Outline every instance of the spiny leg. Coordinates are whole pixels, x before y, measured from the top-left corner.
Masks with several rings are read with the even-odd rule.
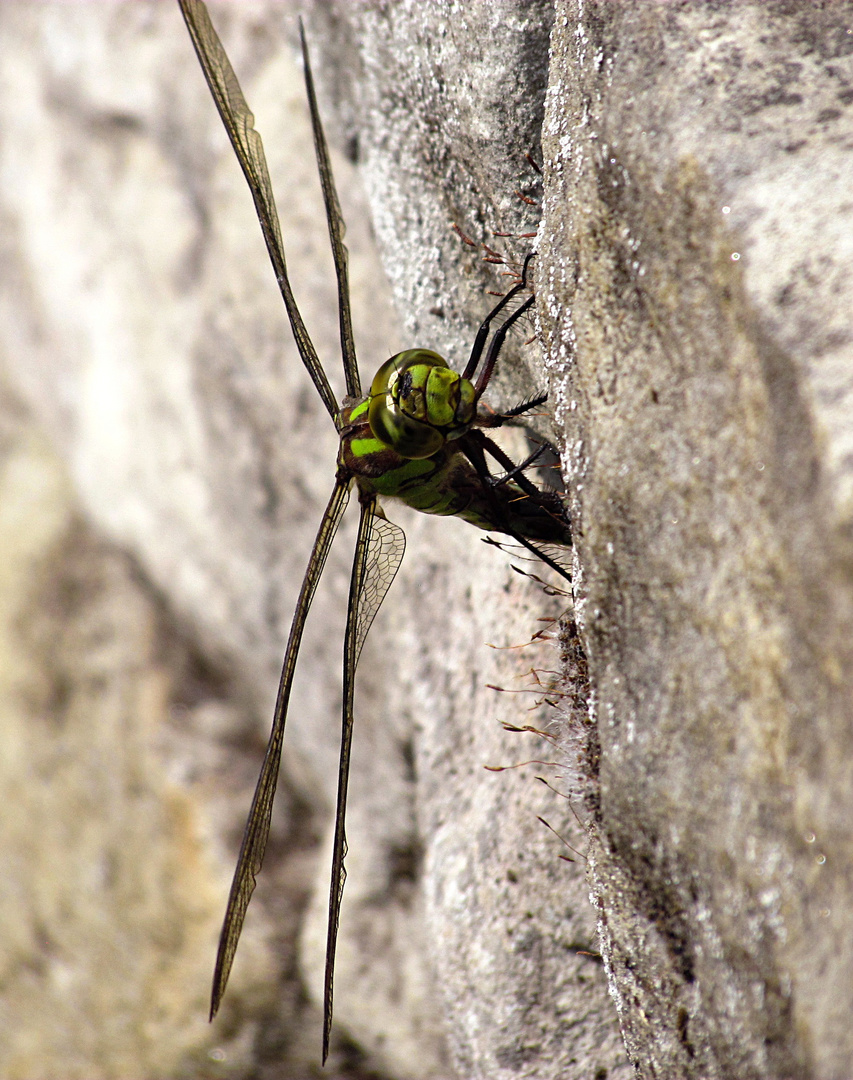
[[[495,333],[488,350],[485,363],[475,385],[475,401],[478,401],[490,381],[495,364],[504,342],[506,335],[513,324],[530,309],[535,299],[531,295],[523,304],[504,321]]]
[[[471,380],[481,358],[492,320],[502,311],[511,300],[527,287],[527,272],[530,261],[535,257],[535,253],[529,253],[525,259],[520,282],[511,289],[490,312],[483,321],[478,330],[472,349],[469,360],[463,372],[463,377]]]
[[[498,451],[494,455],[498,461],[502,458],[514,468],[514,464],[483,432],[473,431],[469,433],[475,438],[466,439],[463,451],[480,478],[484,492],[489,500],[496,515],[496,519],[502,521],[503,531],[527,549],[566,580],[571,582],[571,575],[553,559],[511,527],[496,495],[491,476],[485,460],[485,451],[488,445],[489,452]],[[530,488],[525,493],[538,500],[542,493],[526,478],[522,478]]]
[[[527,479],[524,474],[542,455],[548,448],[547,444],[541,443],[529,456],[520,463],[514,466],[501,477],[493,477],[491,482],[493,487],[502,486],[513,480],[523,487]]]
[[[478,412],[475,423],[478,428],[497,428],[511,423],[520,416],[544,403],[548,400],[548,393],[543,393],[525,401],[502,413],[497,413],[483,410]]]
[[[518,465],[480,429],[470,430],[461,448],[477,472],[485,494],[503,530],[567,580],[572,580],[567,571],[513,528],[497,494],[497,489],[513,481],[517,484],[522,499],[527,498],[558,520],[557,516],[543,505],[543,494],[524,473],[544,450],[544,446],[539,448],[525,461]],[[475,401],[479,399],[489,382],[507,334],[514,323],[531,308],[535,298],[531,295],[497,329],[489,347],[484,366],[475,386]],[[465,375],[470,375],[479,359],[489,324],[494,317],[525,285],[532,254],[525,260],[521,280],[489,315],[481,328]],[[478,419],[479,426],[497,427],[517,417],[547,400],[547,393],[521,403],[501,416],[491,420]],[[506,470],[506,476],[494,478],[486,463],[486,452]]]
[[[487,437],[487,443],[484,447],[508,471],[503,477],[491,479],[494,487],[515,479],[524,487],[525,473],[547,449],[556,455],[557,451],[548,440],[540,442],[539,446],[521,464],[515,464],[496,443]],[[543,393],[500,414],[478,414],[477,423],[479,428],[498,428],[546,402],[549,394]]]
[[[548,399],[548,393],[545,392],[519,404],[506,412],[500,414],[502,423],[519,416],[545,403]]]
[[[476,432],[476,441],[484,452],[487,453],[507,471],[507,476],[495,479],[487,469],[488,481],[489,486],[493,488],[505,483],[511,479],[515,479],[521,489],[532,498],[537,499],[541,492],[532,481],[523,474],[523,470],[529,466],[545,449],[544,445],[539,447],[528,461],[518,466],[503,449],[490,438],[481,432]]]

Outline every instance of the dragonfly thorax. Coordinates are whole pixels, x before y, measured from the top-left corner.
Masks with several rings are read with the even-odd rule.
[[[414,459],[427,458],[439,451],[446,441],[458,438],[470,429],[476,411],[475,388],[470,381],[451,369],[439,354],[425,349],[413,349],[395,354],[380,367],[372,382],[369,398],[369,423],[374,436],[406,458]]]

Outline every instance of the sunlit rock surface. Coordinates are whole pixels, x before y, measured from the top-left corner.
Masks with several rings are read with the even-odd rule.
[[[543,140],[546,196],[538,267],[543,338],[558,391],[582,576],[578,588],[601,746],[601,810],[589,867],[600,914],[602,950],[630,1052],[642,1077],[847,1077],[853,1057],[849,1021],[853,975],[850,921],[853,568],[853,362],[851,258],[853,231],[853,29],[848,8],[751,4],[729,5],[558,5]]]
[[[311,3],[304,13],[348,228],[356,334],[365,378],[403,343],[434,348],[463,366],[478,324],[509,279],[460,233],[516,265],[533,247],[541,348],[515,333],[489,394],[498,408],[550,386],[549,406],[533,425],[560,440],[576,535],[576,611],[582,632],[570,682],[551,685],[562,656],[555,622],[571,603],[512,571],[523,560],[486,546],[468,525],[388,511],[407,531],[409,551],[361,659],[330,1075],[423,1078],[608,1076],[684,1077],[843,1078],[849,1073],[851,613],[851,29],[842,6],[352,3]],[[138,2],[113,6],[3,4],[0,11],[1,433],[2,671],[4,1027],[0,1072],[11,1077],[313,1075],[318,1066],[330,823],[340,722],[340,656],[353,530],[345,523],[312,612],[291,710],[272,841],[219,1018],[205,1023],[217,931],[269,723],[289,619],[334,470],[336,436],[295,353],[249,197],[175,6]],[[338,391],[335,293],[296,52],[296,8],[259,2],[212,9],[267,147],[297,299]],[[503,725],[548,730],[551,741]]]

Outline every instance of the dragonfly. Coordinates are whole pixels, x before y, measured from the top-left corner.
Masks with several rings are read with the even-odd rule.
[[[433,350],[417,348],[398,353],[380,366],[366,395],[362,392],[352,329],[344,225],[319,112],[303,26],[300,31],[307,97],[337,283],[339,333],[347,396],[338,403],[301,316],[290,284],[279,222],[262,142],[230,62],[202,0],[178,0],[208,86],[250,190],[299,355],[341,439],[333,491],[322,517],[298,597],[285,652],[270,736],[251,806],[227,904],[214,971],[210,1015],[212,1021],[222,1001],[248,907],[267,846],[291,689],[305,622],[337,530],[353,489],[357,491],[360,514],[350,582],[343,660],[343,708],[324,981],[322,1063],[328,1058],[332,1024],[334,967],[347,853],[345,814],[353,730],[355,671],[367,633],[400,565],[406,545],[403,531],[386,517],[378,500],[391,496],[426,514],[457,515],[481,529],[503,533],[529,550],[568,580],[568,571],[540,545],[570,547],[571,529],[559,494],[538,488],[526,474],[540,451],[517,465],[484,431],[516,419],[546,399],[541,394],[500,415],[478,407],[509,330],[533,305],[531,294],[511,310],[513,301],[527,291],[528,256],[519,280],[491,310],[479,328],[465,369],[458,374]]]

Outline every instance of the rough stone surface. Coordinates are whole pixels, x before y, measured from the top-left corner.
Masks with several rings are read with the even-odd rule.
[[[543,142],[546,198],[538,269],[541,324],[560,400],[582,576],[577,585],[601,745],[600,810],[590,861],[605,961],[631,1056],[641,1077],[842,1078],[850,1076],[853,963],[851,913],[853,538],[853,362],[851,250],[853,231],[853,10],[849,4],[558,4]]]
[[[533,247],[545,364],[519,333],[503,357],[491,401],[505,406],[550,382],[577,532],[576,595],[595,729],[585,723],[584,654],[575,653],[576,684],[544,693],[560,657],[554,623],[568,599],[547,595],[465,525],[395,512],[410,549],[361,659],[348,833],[350,849],[336,982],[336,1038],[327,1075],[426,1077],[717,1077],[849,1080],[851,991],[850,896],[853,447],[851,349],[853,13],[849,4],[316,3],[305,14],[348,219],[357,337],[365,375],[404,341],[435,348],[460,365],[503,277],[451,228],[517,262]],[[204,1024],[210,965],[240,832],[264,745],[290,613],[334,469],[335,435],[294,353],[253,210],[175,7],[139,2],[114,6],[0,5],[0,392],[2,764],[8,805],[2,833],[3,1076],[313,1076],[319,1054],[319,998],[340,698],[339,663],[352,529],[345,525],[315,606],[293,700],[273,838],[220,1018]],[[338,389],[333,289],[289,4],[224,5],[213,12],[264,136],[298,300]],[[543,112],[544,200],[535,171]],[[485,771],[531,759],[558,764]],[[384,268],[369,254],[372,221]],[[571,855],[537,815],[582,853]],[[407,334],[389,316],[392,294]]]
[[[293,701],[273,837],[220,1018],[207,1028],[204,1009],[218,925],[268,725],[290,614],[334,469],[335,435],[295,355],[250,202],[175,7],[137,2],[112,7],[4,4],[0,13],[0,212],[3,221],[2,364],[10,438],[4,443],[9,543],[30,535],[35,554],[7,560],[8,660],[28,710],[3,716],[12,814],[3,848],[7,971],[0,1006],[15,1039],[4,1040],[0,1070],[7,1076],[312,1076],[319,1057],[318,996],[340,699],[339,662],[352,529],[344,527],[316,603]],[[594,939],[595,920],[583,872],[537,814],[583,852],[587,844],[561,793],[572,781],[559,763],[491,773],[482,767],[555,757],[549,739],[504,730],[502,722],[550,729],[555,707],[535,704],[560,658],[551,622],[568,600],[547,595],[466,525],[391,513],[407,530],[410,550],[361,660],[348,834],[350,846],[336,985],[337,1034],[327,1075],[424,1077],[624,1075],[628,1072]],[[519,260],[534,239],[491,235],[536,230],[536,175],[524,157],[538,152],[550,26],[549,5],[435,5],[319,5],[306,15],[330,128],[362,165],[385,264],[411,338],[464,363],[477,324],[506,282],[450,226]],[[265,140],[298,298],[337,388],[334,297],[289,5],[242,5],[213,11]],[[369,216],[351,164],[338,152],[334,162],[349,227],[357,337],[366,375],[399,345],[383,273],[369,251]],[[537,353],[518,336],[503,361],[493,403],[513,402],[543,386]],[[51,476],[43,507],[29,505],[33,482],[13,482],[20,443]],[[525,647],[520,647],[544,626],[552,636]]]

